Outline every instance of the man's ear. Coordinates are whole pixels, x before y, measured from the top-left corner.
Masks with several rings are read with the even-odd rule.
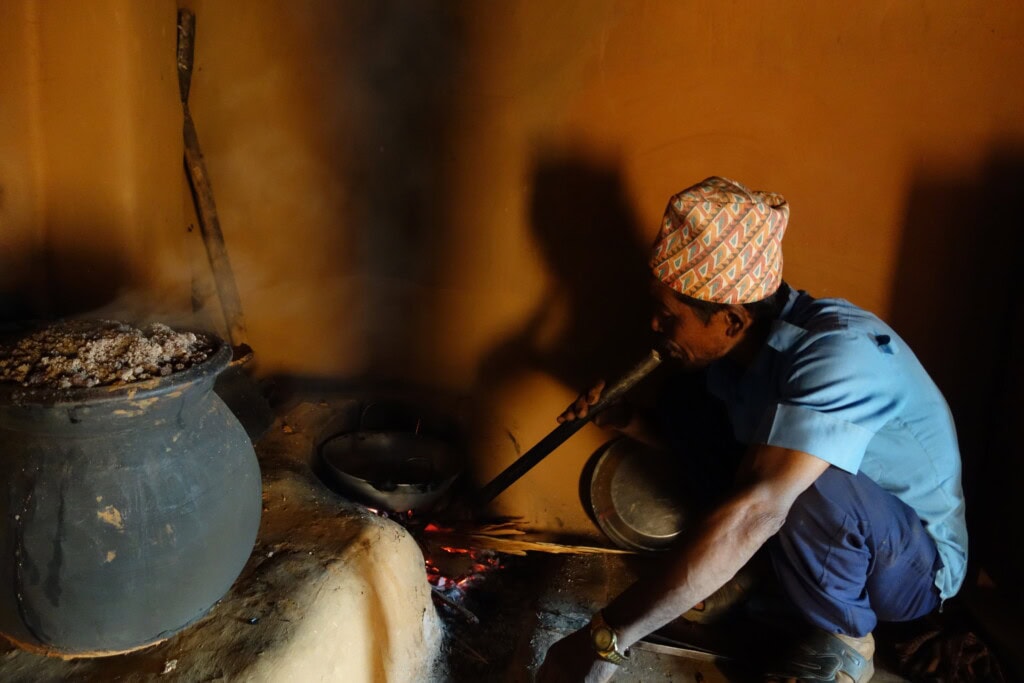
[[[737,304],[729,304],[722,312],[726,317],[726,335],[734,337],[740,335],[748,329],[753,323],[753,318],[750,313],[744,306]]]

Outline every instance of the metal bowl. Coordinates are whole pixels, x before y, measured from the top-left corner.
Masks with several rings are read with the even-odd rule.
[[[679,467],[668,454],[631,439],[623,437],[610,442],[595,454],[596,460],[590,470],[589,486],[583,487],[589,498],[586,502],[596,524],[613,543],[624,549],[642,551],[658,551],[666,549],[673,544],[684,530],[687,512],[682,495],[682,475]]]
[[[437,438],[410,432],[359,432],[341,433],[320,444],[319,453],[321,459],[340,486],[354,498],[372,507],[391,512],[424,511],[431,508],[441,500],[461,471],[460,461],[451,445]]]

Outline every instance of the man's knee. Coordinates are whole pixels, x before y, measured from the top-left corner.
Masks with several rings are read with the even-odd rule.
[[[861,525],[857,523],[861,517],[857,509],[859,502],[856,489],[856,476],[834,467],[830,467],[795,500],[780,531],[780,537],[789,539],[819,537],[823,543],[833,543],[841,536],[857,530]]]
[[[934,580],[938,560],[935,546],[917,516],[910,508],[862,474],[853,475],[831,466],[796,500],[773,548],[772,557],[778,575],[791,598],[812,623],[850,633],[866,633],[873,628],[877,615],[886,620],[901,621],[927,613],[939,602]]]

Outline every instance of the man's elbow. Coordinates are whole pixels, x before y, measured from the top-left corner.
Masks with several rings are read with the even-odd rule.
[[[753,535],[764,541],[778,533],[782,528],[786,521],[788,510],[775,505],[757,505],[748,510],[748,527]]]

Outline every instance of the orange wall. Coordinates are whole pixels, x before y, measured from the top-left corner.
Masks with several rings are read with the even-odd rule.
[[[101,0],[86,3],[29,1],[0,3],[0,48],[4,70],[0,83],[0,249],[0,293],[25,302],[32,313],[50,315],[75,313],[101,306],[131,291],[145,292],[148,301],[161,300],[174,309],[187,305],[189,285],[182,198],[180,122],[172,115],[177,104],[173,53],[173,4],[147,5],[117,0]],[[168,21],[155,21],[162,13]]]
[[[471,396],[480,479],[487,479],[544,435],[577,387],[626,367],[645,347],[641,255],[670,193],[713,173],[786,194],[793,212],[785,246],[787,279],[817,294],[844,296],[914,330],[934,368],[953,352],[934,340],[945,312],[932,304],[922,319],[917,302],[943,286],[935,263],[956,266],[956,238],[964,228],[936,209],[966,190],[984,195],[984,182],[1024,141],[1024,93],[1018,72],[1024,56],[1024,6],[1011,2],[875,3],[561,0],[407,3],[196,0],[197,44],[191,103],[262,372],[387,377],[445,387]],[[181,168],[172,2],[22,2],[0,5],[0,47],[8,70],[0,82],[0,245],[4,251],[0,284],[8,291],[34,290],[44,262],[51,294],[37,305],[61,312],[95,305],[126,289],[187,319],[190,288],[212,301],[208,271],[196,242]],[[501,498],[504,511],[588,531],[573,492],[581,464],[606,436],[588,428]],[[979,388],[961,367],[949,362],[943,381],[966,395]],[[73,285],[83,261],[94,271],[85,290]]]

